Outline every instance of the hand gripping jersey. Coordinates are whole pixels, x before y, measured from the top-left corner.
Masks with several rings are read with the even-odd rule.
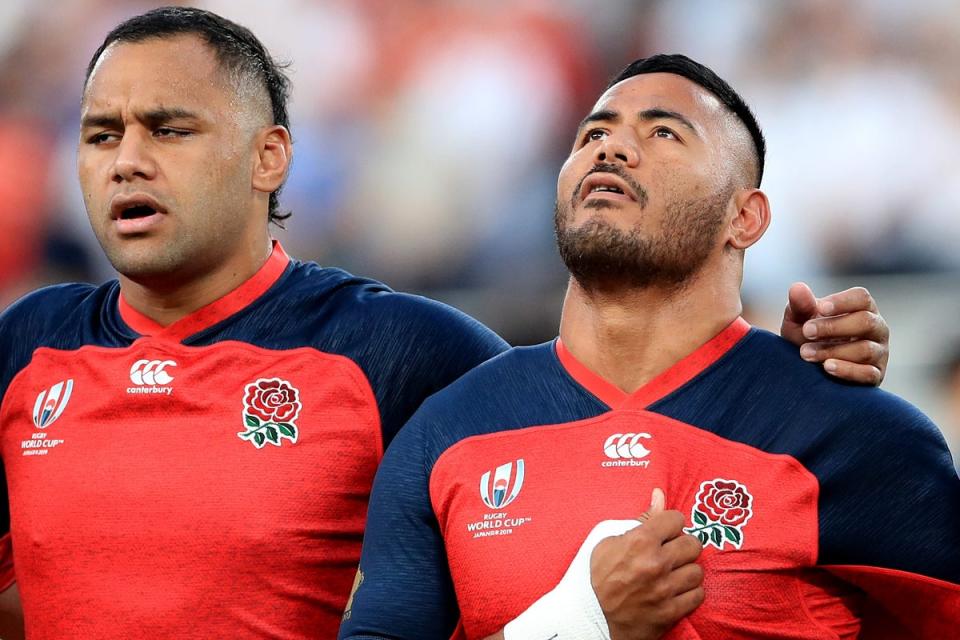
[[[334,270],[289,260],[278,245],[264,267],[245,284],[218,301],[163,329],[125,304],[116,281],[97,288],[74,284],[40,290],[12,306],[0,320],[3,357],[0,373],[0,440],[12,534],[4,539],[4,589],[17,576],[30,638],[333,638],[356,572],[370,485],[384,446],[424,398],[507,346],[496,335],[454,309]]]
[[[601,520],[635,518],[648,507],[652,488],[664,488],[668,507],[686,515],[686,530],[703,542],[705,602],[670,633],[673,639],[808,638],[941,638],[956,637],[960,626],[960,483],[939,430],[913,407],[880,389],[850,386],[830,380],[817,365],[802,362],[793,346],[740,320],[632,395],[623,393],[579,364],[559,342],[512,350],[481,366],[424,404],[388,451],[375,482],[361,564],[362,578],[341,631],[342,638],[446,639],[451,637],[477,639],[494,633],[557,584],[589,531]]]

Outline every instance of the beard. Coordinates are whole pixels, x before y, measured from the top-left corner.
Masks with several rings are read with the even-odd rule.
[[[568,228],[574,203],[561,205],[559,199],[555,205],[554,224],[559,252],[569,272],[586,291],[606,291],[627,288],[633,289],[658,288],[669,290],[680,290],[698,273],[709,258],[714,247],[716,235],[722,224],[726,206],[732,194],[732,187],[702,199],[675,200],[666,206],[659,231],[652,233],[642,231],[639,225],[627,230],[616,227],[598,214],[576,229]],[[604,208],[616,209],[617,205],[594,200],[589,208],[600,210]],[[639,204],[642,211],[646,205],[645,197]]]

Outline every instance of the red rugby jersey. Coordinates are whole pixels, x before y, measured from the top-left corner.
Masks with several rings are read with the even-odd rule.
[[[940,432],[918,410],[884,391],[835,383],[815,365],[801,361],[791,344],[739,321],[633,394],[626,394],[577,363],[558,342],[511,351],[484,364],[426,402],[387,452],[374,486],[361,565],[362,575],[341,638],[478,639],[493,634],[557,584],[590,530],[601,520],[633,518],[647,508],[653,487],[665,489],[668,507],[684,513],[688,532],[701,538],[706,601],[670,633],[672,639],[819,638],[933,638],[952,637],[960,620],[960,553],[953,541],[960,530],[960,483]]]
[[[100,287],[69,285],[42,290],[17,303],[0,318],[0,337],[7,355],[0,376],[0,450],[6,477],[13,565],[7,552],[6,584],[17,574],[29,638],[317,638],[334,636],[356,571],[370,485],[384,446],[425,397],[505,347],[501,340],[473,320],[439,303],[390,291],[384,285],[288,258],[278,244],[265,267],[237,290],[168,327],[160,327],[125,304],[115,281]]]

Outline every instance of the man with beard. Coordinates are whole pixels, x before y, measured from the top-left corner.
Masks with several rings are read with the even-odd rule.
[[[741,320],[740,287],[745,250],[760,239],[771,220],[768,200],[760,188],[765,148],[757,121],[738,94],[712,71],[682,55],[661,55],[636,61],[614,80],[582,123],[558,181],[556,230],[561,253],[571,273],[558,339],[545,345],[514,349],[484,364],[423,404],[388,451],[375,479],[358,581],[340,633],[342,638],[440,639],[450,637],[524,639],[638,638],[857,637],[942,638],[955,633],[960,607],[960,557],[954,539],[960,528],[960,483],[939,430],[912,405],[876,389],[832,385],[819,368],[791,357],[790,344]],[[631,519],[649,502],[643,525]]]

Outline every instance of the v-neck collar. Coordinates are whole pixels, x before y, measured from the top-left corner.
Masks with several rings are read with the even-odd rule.
[[[165,327],[135,309],[126,301],[122,291],[118,297],[118,310],[123,321],[133,330],[143,336],[160,337],[178,342],[211,326],[240,311],[262,295],[279,279],[289,263],[290,259],[278,241],[274,240],[271,255],[256,273],[238,287],[218,299]]]
[[[710,340],[632,393],[628,394],[584,365],[570,353],[558,337],[555,341],[555,350],[561,365],[574,380],[594,396],[612,409],[644,409],[690,381],[724,355],[748,333],[751,327],[742,317],[738,317],[722,331]]]

